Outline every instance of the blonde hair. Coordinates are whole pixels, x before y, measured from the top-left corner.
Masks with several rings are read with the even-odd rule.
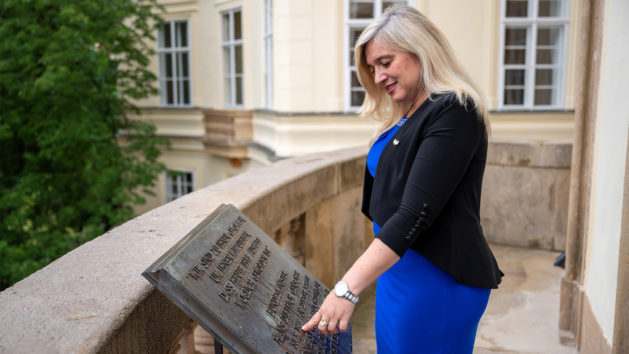
[[[367,66],[365,55],[365,46],[371,41],[377,41],[395,50],[407,52],[417,57],[422,68],[422,79],[423,89],[427,94],[454,93],[461,104],[467,107],[468,99],[472,101],[477,114],[484,120],[486,116],[485,100],[481,92],[465,72],[454,56],[449,43],[444,35],[429,19],[414,8],[407,5],[396,5],[388,7],[381,16],[376,19],[362,32],[355,45],[355,64],[359,81],[366,91],[366,95],[359,112],[363,116],[371,116],[382,123],[375,136],[376,137],[398,122],[410,108],[412,103],[396,103],[384,90],[375,84],[373,74]],[[484,123],[488,128],[488,122]]]

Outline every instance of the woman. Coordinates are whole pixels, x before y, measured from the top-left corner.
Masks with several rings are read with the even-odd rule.
[[[483,235],[479,216],[481,188],[487,153],[486,111],[480,92],[457,63],[445,37],[427,18],[410,6],[391,6],[362,33],[356,44],[356,65],[359,79],[367,93],[360,113],[374,116],[382,121],[379,137],[374,141],[367,158],[362,211],[372,220],[376,238],[327,297],[318,311],[303,327],[304,332],[316,327],[324,334],[345,331],[360,293],[377,279],[376,302],[376,338],[379,353],[471,353],[479,320],[487,304],[491,288],[497,288],[502,275]]]

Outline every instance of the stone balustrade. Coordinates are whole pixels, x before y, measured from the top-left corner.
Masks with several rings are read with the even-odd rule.
[[[367,147],[342,150],[279,161],[271,166],[253,170],[192,193],[137,217],[70,252],[14,286],[0,293],[0,353],[54,352],[59,353],[113,352],[156,353],[171,351],[187,339],[181,335],[190,329],[190,319],[152,286],[140,275],[145,269],[222,203],[234,204],[329,287],[339,278],[369,243],[372,236],[369,221],[360,214],[363,172]],[[563,212],[557,198],[567,186],[565,163],[557,163],[558,156],[569,155],[569,144],[506,143],[491,143],[483,196],[486,230],[491,241],[546,247],[549,241],[538,242],[522,241],[515,230],[527,231],[526,226],[541,221],[536,227],[540,230],[558,225],[545,225],[545,210],[553,210],[555,219]],[[555,233],[550,233],[552,248],[557,246]],[[548,191],[546,201],[536,190]],[[506,237],[499,233],[513,232]],[[509,219],[511,214],[520,216]]]
[[[153,210],[119,226],[72,251],[0,294],[0,353],[86,353],[90,352],[161,353],[170,351],[180,338],[181,331],[189,325],[189,318],[140,275],[145,269],[222,203],[232,203],[291,253],[301,256],[305,265],[329,287],[362,251],[368,236],[368,224],[359,211],[366,148],[337,151],[287,160],[237,176],[192,193]],[[291,240],[289,236],[300,233],[301,237]]]

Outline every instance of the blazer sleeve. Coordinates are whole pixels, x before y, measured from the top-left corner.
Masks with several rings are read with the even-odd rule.
[[[376,236],[401,257],[407,250],[435,220],[465,174],[469,165],[486,134],[484,124],[473,109],[467,110],[458,103],[452,102],[432,118],[423,129],[421,140],[410,169],[408,178],[405,184],[401,202],[397,210],[384,224]]]

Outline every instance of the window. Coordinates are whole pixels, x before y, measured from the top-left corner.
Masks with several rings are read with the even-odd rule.
[[[162,106],[191,106],[190,57],[188,23],[187,19],[178,21],[166,21],[158,31],[158,48],[157,48],[159,72],[160,102]]]
[[[166,176],[166,202],[172,201],[186,194],[191,193],[194,189],[194,176],[193,172],[185,171],[168,170],[165,172]]]
[[[568,20],[568,0],[503,0],[500,49],[499,100],[499,109],[560,109],[563,101],[563,94],[566,36]]]
[[[265,32],[264,36],[265,50],[265,98],[266,108],[271,109],[273,105],[272,103],[273,99],[273,75],[272,34],[272,0],[265,0]]]
[[[388,7],[396,3],[408,3],[408,0],[390,0],[386,1],[380,0],[345,0],[345,24],[345,38],[346,48],[344,58],[345,63],[344,66],[345,107],[347,111],[358,109],[362,104],[365,96],[365,92],[359,82],[354,64],[354,45],[362,32],[374,18],[378,16]]]
[[[240,9],[235,9],[222,13],[222,39],[223,55],[224,77],[224,91],[225,105],[229,107],[237,107],[243,105],[243,56],[242,23],[242,13]]]

